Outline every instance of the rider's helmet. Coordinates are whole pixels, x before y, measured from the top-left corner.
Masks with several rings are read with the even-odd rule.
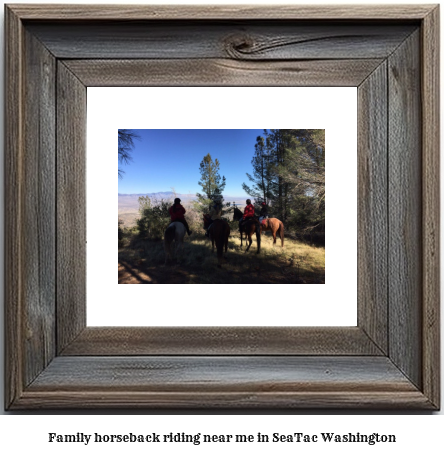
[[[251,204],[251,200],[249,199],[247,199],[246,202],[247,206],[249,204]]]
[[[262,206],[266,206],[266,203],[264,202],[261,203]]]
[[[175,198],[174,203],[175,204],[180,204],[181,201],[180,198]]]

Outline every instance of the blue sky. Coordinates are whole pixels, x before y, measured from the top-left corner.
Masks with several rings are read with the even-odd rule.
[[[119,179],[119,187],[118,192],[127,194],[161,192],[170,191],[173,186],[176,192],[183,194],[201,192],[201,188],[198,184],[200,177],[199,166],[204,156],[209,153],[213,159],[218,159],[220,163],[220,175],[226,177],[226,185],[224,194],[228,196],[246,196],[242,188],[242,182],[250,184],[245,172],[252,173],[251,161],[254,154],[254,147],[257,136],[263,135],[263,129],[251,130],[171,130],[163,129],[161,130],[132,130],[139,135],[141,139],[135,141],[135,146],[131,153],[133,159],[128,165],[119,164],[120,169],[124,171],[123,178]]]

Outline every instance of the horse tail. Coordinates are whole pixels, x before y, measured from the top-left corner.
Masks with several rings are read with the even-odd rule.
[[[218,236],[216,240],[216,244],[217,252],[218,264],[220,268],[221,265],[223,256],[224,240],[223,238],[225,229],[222,229],[222,231]]]
[[[261,252],[260,251],[261,243],[261,230],[260,223],[257,223],[256,226],[256,231],[257,249],[257,253]]]
[[[225,237],[224,241],[225,253],[226,253],[228,248],[228,244],[230,232],[230,227],[228,223],[226,223],[225,226]]]
[[[284,245],[284,226],[282,222],[280,222],[279,231],[279,233],[281,241],[281,247],[285,246]]]
[[[171,242],[174,240],[175,236],[176,226],[173,224],[172,224],[168,226],[165,232],[165,241],[167,241]]]
[[[223,259],[223,251],[224,247],[228,241],[228,237],[227,230],[229,231],[229,225],[221,219],[216,219],[213,223],[211,230],[212,230],[212,237],[216,244],[217,255],[218,261],[218,267],[221,267]]]
[[[171,245],[174,239],[175,239],[176,227],[174,224],[170,224],[167,228],[164,235],[164,243],[165,251],[167,256],[170,255],[171,257]]]

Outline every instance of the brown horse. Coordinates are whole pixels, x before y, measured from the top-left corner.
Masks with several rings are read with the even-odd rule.
[[[260,224],[259,220],[255,217],[251,219],[245,221],[241,223],[241,220],[243,216],[242,212],[238,208],[234,207],[233,221],[239,221],[239,227],[241,242],[241,247],[243,244],[243,233],[247,234],[246,235],[246,244],[248,245],[246,251],[248,251],[252,243],[252,235],[256,232],[257,248],[257,254],[261,253],[260,252],[261,242],[261,231]]]
[[[212,250],[214,253],[214,245],[216,244],[217,253],[218,261],[218,267],[221,267],[223,260],[223,250],[225,247],[225,253],[227,253],[228,245],[228,241],[230,232],[230,228],[228,224],[225,220],[219,219],[212,221],[209,215],[204,215],[204,228],[206,229],[210,226],[209,232],[209,236],[211,240],[212,244]]]
[[[284,227],[283,223],[279,220],[275,218],[268,218],[270,219],[266,219],[262,220],[261,225],[261,232],[267,231],[271,231],[273,238],[273,245],[276,244],[276,233],[278,233],[281,240],[281,247],[283,247],[284,243]]]

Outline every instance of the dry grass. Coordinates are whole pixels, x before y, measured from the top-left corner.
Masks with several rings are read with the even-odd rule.
[[[245,241],[241,247],[238,231],[234,231],[230,238],[226,261],[222,268],[217,267],[217,261],[216,252],[211,253],[211,242],[205,237],[198,235],[186,236],[182,255],[171,264],[164,266],[165,257],[162,241],[139,240],[135,239],[131,241],[127,240],[119,251],[119,283],[230,283],[234,284],[257,283],[297,283],[301,284],[316,283],[325,283],[325,249],[308,245],[291,239],[285,239],[284,247],[280,248],[280,239],[274,247],[271,235],[262,235],[262,242],[260,255],[256,254],[257,247],[255,237],[249,252],[245,252]]]

